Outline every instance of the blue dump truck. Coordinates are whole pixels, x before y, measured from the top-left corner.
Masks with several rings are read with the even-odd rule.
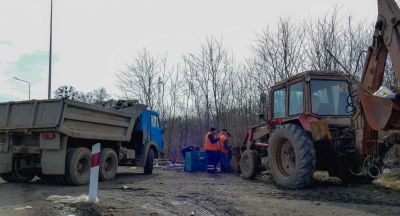
[[[145,174],[152,174],[154,158],[158,158],[164,144],[163,137],[163,130],[158,112],[147,109],[146,105],[141,104],[131,101],[116,101],[105,103],[101,106],[65,99],[50,99],[48,100],[36,100],[0,103],[0,177],[4,180],[10,182],[28,182],[36,176],[43,178],[55,178],[58,183],[72,185],[83,185],[89,183],[92,158],[91,147],[97,143],[101,143],[101,151],[99,157],[100,180],[111,180],[115,177],[119,165],[127,165],[143,167]]]

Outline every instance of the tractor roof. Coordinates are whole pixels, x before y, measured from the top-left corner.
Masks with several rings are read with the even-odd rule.
[[[315,70],[311,70],[303,72],[302,72],[285,79],[278,82],[273,86],[278,85],[284,83],[289,82],[296,79],[307,76],[307,75],[311,76],[315,76],[330,77],[343,77],[344,79],[348,79],[349,78],[345,78],[348,77],[347,75],[340,71],[328,71]],[[344,77],[342,76],[346,76]]]

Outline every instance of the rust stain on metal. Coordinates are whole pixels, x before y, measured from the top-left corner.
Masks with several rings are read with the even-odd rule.
[[[325,120],[313,121],[310,122],[311,133],[314,141],[332,140],[332,137],[330,133],[328,124],[327,120],[323,119]]]

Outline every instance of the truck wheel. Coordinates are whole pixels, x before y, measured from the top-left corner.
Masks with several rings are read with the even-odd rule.
[[[66,175],[56,175],[55,178],[57,184],[62,185],[67,185],[69,184],[67,180]]]
[[[113,149],[109,148],[105,148],[101,150],[100,155],[99,170],[100,168],[100,179],[104,181],[111,180],[114,178],[117,172],[118,166],[118,158],[116,153]]]
[[[64,175],[55,175],[54,177],[56,181],[57,184],[63,185],[67,185],[69,184],[67,180],[65,173]],[[69,155],[69,153],[75,148],[68,148],[66,152],[65,165],[65,171],[67,168],[67,159]]]
[[[273,134],[269,141],[268,154],[268,161],[273,178],[278,185],[288,188],[301,188],[310,185],[313,180],[313,174],[315,170],[316,163],[315,150],[313,145],[313,141],[310,136],[302,127],[295,124],[285,124]]]
[[[17,157],[13,159],[12,172],[10,173],[9,174],[10,179],[16,182],[28,182],[34,178],[35,176],[31,169],[27,168],[26,168],[30,162],[29,163],[29,159],[22,157]]]
[[[146,162],[146,164],[144,168],[144,174],[148,174],[146,175],[152,174],[153,168],[154,155],[154,151],[151,149],[149,149],[148,152]]]
[[[254,179],[257,175],[259,167],[258,157],[256,153],[252,150],[245,150],[241,156],[240,162],[240,166],[242,175],[242,177],[249,179]]]
[[[11,173],[2,173],[4,174],[0,174],[0,176],[4,181],[11,182],[15,182],[15,180],[11,177]]]
[[[74,185],[83,185],[88,184],[90,180],[91,160],[91,152],[90,150],[86,148],[80,147],[81,148],[76,148],[71,151],[68,155],[66,161],[66,166],[65,175],[67,180],[69,184]]]

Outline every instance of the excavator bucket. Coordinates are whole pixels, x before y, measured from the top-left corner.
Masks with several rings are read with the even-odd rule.
[[[400,102],[395,102],[387,98],[372,95],[366,92],[362,92],[360,95],[362,105],[366,119],[371,128],[375,130],[393,130],[400,129]]]

